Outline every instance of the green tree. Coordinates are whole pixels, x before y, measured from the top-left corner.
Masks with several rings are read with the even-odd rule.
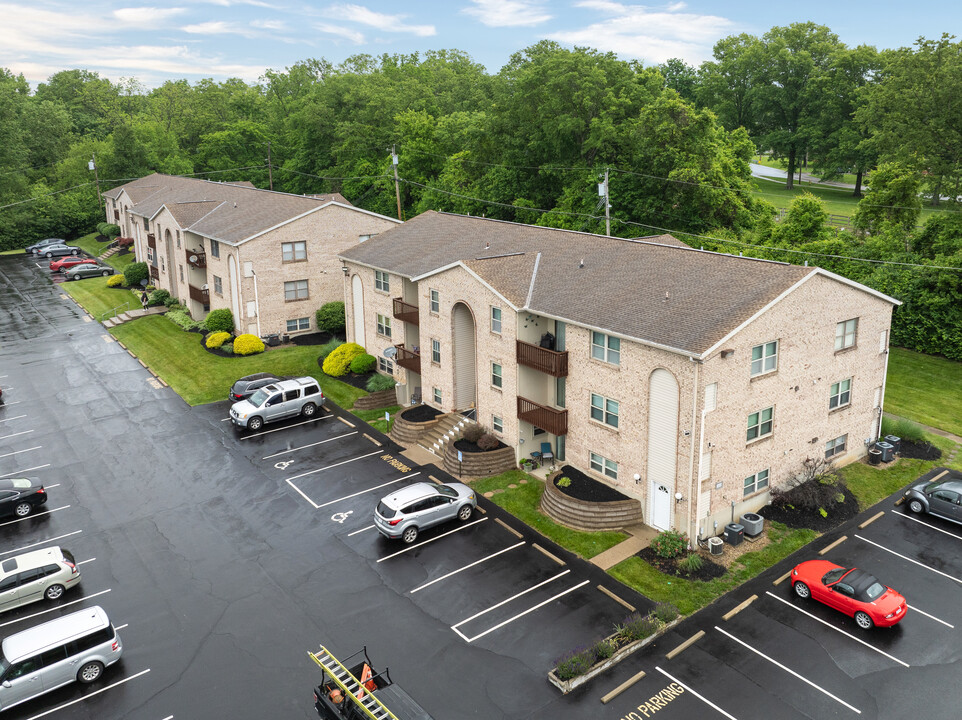
[[[797,246],[803,244],[828,239],[830,231],[827,225],[828,215],[823,202],[820,198],[807,191],[793,198],[785,219],[778,225],[775,236],[778,242],[791,246]]]
[[[905,166],[897,163],[882,163],[872,174],[869,180],[870,193],[860,201],[852,217],[853,224],[859,231],[878,234],[888,227],[899,230],[904,236],[907,250],[909,233],[913,231],[921,211],[921,200],[919,194],[919,179],[918,174]]]
[[[671,58],[657,67],[664,79],[665,87],[674,90],[685,100],[694,104],[696,99],[699,81],[699,75],[696,69],[678,58]]]
[[[741,126],[754,133],[758,125],[759,108],[756,97],[760,82],[759,75],[762,68],[765,49],[761,41],[753,35],[741,34],[724,38],[716,43],[713,49],[714,60],[703,63],[698,72],[697,97],[700,105],[709,107],[715,112],[724,126],[731,131]]]
[[[117,123],[124,121],[117,113],[121,106],[119,89],[107,79],[101,77],[95,72],[78,69],[57,72],[44,83],[39,84],[36,91],[36,98],[40,101],[46,100],[63,105],[71,116],[74,132],[83,137],[90,135],[103,140]]]

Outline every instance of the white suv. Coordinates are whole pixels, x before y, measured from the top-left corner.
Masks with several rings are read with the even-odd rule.
[[[66,590],[79,585],[81,576],[73,556],[69,551],[56,547],[52,547],[26,553],[4,560],[0,564],[0,612],[5,611],[43,599],[56,600],[61,597]]]
[[[258,431],[264,424],[299,415],[309,418],[314,416],[318,408],[323,409],[324,397],[317,380],[311,377],[301,377],[277,382],[261,387],[248,399],[235,403],[230,410],[231,422],[238,427],[244,427],[252,431]]]

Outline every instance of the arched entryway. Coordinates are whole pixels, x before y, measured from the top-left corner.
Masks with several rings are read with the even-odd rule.
[[[355,274],[352,278],[352,306],[354,343],[366,348],[364,325],[364,311],[363,288],[362,282],[359,276]]]
[[[454,401],[454,410],[465,410],[475,406],[477,381],[476,364],[476,328],[473,315],[468,307],[463,303],[456,303],[452,311],[453,349],[455,394]]]
[[[671,525],[673,499],[677,466],[677,437],[678,431],[679,389],[677,381],[669,371],[659,368],[652,372],[649,381],[648,448],[647,456],[648,524],[660,530],[669,530]]]
[[[240,310],[240,280],[237,262],[233,254],[228,256],[228,268],[230,288],[231,308],[233,315],[235,330],[240,329],[242,317]]]

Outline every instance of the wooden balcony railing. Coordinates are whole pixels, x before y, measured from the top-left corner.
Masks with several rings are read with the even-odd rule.
[[[148,247],[156,249],[156,239],[154,233],[148,233],[147,236],[147,245]]]
[[[150,277],[155,280],[159,280],[159,268],[155,265],[151,264],[149,267]]]
[[[418,306],[407,303],[400,298],[393,298],[393,316],[397,319],[415,325],[419,325],[419,310]]]
[[[188,286],[189,290],[189,297],[193,300],[200,302],[206,305],[209,304],[209,290],[197,287],[189,284]]]
[[[566,377],[568,373],[568,353],[553,350],[517,340],[516,345],[516,360],[518,364],[533,368],[554,377]]]
[[[119,222],[118,223],[119,225],[120,215],[120,211],[116,209],[113,211],[114,215],[114,219]]]
[[[200,269],[204,269],[207,267],[206,258],[206,253],[202,251],[193,251],[187,250],[185,253],[188,265]]]
[[[421,371],[421,360],[419,352],[412,350],[406,348],[403,344],[393,346],[397,349],[395,360],[398,365],[420,375]]]
[[[517,412],[519,419],[523,420],[554,435],[567,435],[567,410],[561,410],[545,406],[523,397],[517,396]]]

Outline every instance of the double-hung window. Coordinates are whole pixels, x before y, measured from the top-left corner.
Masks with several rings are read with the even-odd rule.
[[[619,428],[619,403],[615,401],[598,394],[591,393],[591,417],[595,420],[611,426],[615,428]]]
[[[608,459],[596,453],[590,453],[590,464],[591,470],[605,475],[613,479],[617,480],[618,474],[618,463]]]
[[[829,459],[835,456],[846,452],[847,440],[847,435],[844,435],[827,442],[825,446],[825,459]]]
[[[214,275],[213,277],[214,283],[214,290],[215,294],[222,295],[223,290],[222,289],[222,278],[218,276]]]
[[[216,258],[220,258],[220,251],[219,242],[215,240],[211,239],[210,242],[210,252],[212,257]]]
[[[285,301],[291,301],[308,299],[309,295],[308,288],[308,279],[286,282],[284,284]]]
[[[752,348],[751,370],[751,376],[758,376],[773,371],[777,369],[778,349],[778,341],[774,341],[758,345]]]
[[[768,487],[769,483],[769,468],[745,478],[743,486],[743,497],[746,497]]]
[[[380,314],[376,314],[377,334],[391,339],[392,332],[391,329],[391,318],[385,316]]]
[[[306,330],[310,328],[310,317],[301,317],[303,318],[290,319],[286,320],[286,328],[287,332],[293,332]]]
[[[292,242],[282,243],[282,262],[289,262],[304,261],[307,259],[306,252],[306,241]]]
[[[856,338],[858,319],[857,318],[837,323],[835,337],[835,350],[838,351],[854,346],[856,342]]]
[[[614,365],[620,365],[620,340],[621,339],[598,332],[592,332],[592,340],[591,357]]]
[[[390,292],[389,274],[378,270],[375,270],[375,289],[384,292]]]
[[[502,308],[491,306],[491,332],[498,334],[500,334],[502,330]]]
[[[766,436],[771,435],[773,431],[773,406],[751,414],[748,417],[747,442]]]
[[[497,363],[491,363],[491,382],[493,386],[499,389],[503,387],[503,370],[501,365]]]
[[[437,339],[432,339],[431,343],[432,351],[432,362],[435,363],[440,364],[441,360],[441,356],[440,341]]]
[[[492,416],[492,428],[495,433],[501,434],[504,432],[503,419],[497,416]]]
[[[831,385],[830,396],[830,409],[844,407],[850,403],[850,399],[851,379],[846,379]]]
[[[379,371],[386,374],[393,375],[394,371],[394,367],[391,361],[383,357],[379,356],[378,359],[378,367]]]
[[[439,291],[432,288],[429,292],[429,304],[431,313],[438,314],[440,309]]]

